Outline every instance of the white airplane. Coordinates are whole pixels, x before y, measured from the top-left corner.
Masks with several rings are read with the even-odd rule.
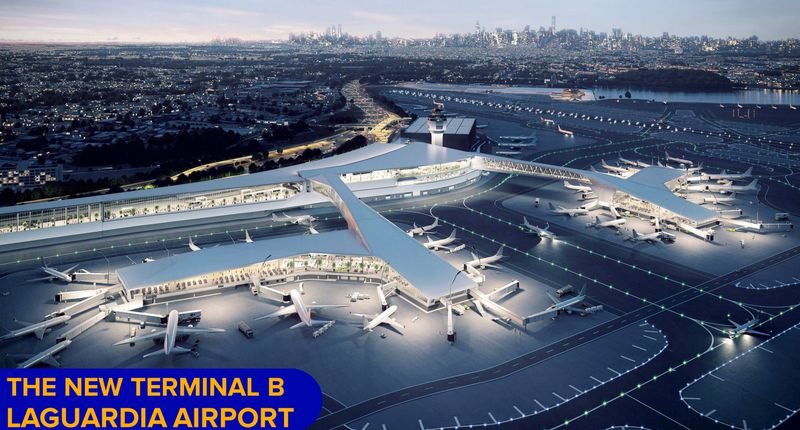
[[[622,225],[626,224],[626,219],[624,218],[613,219],[605,221],[600,221],[599,217],[595,216],[594,221],[587,223],[587,227],[602,228],[609,227],[617,229],[620,229]]]
[[[203,249],[202,248],[194,243],[192,238],[190,235],[188,245],[190,250],[193,252],[199,251]]]
[[[310,312],[314,309],[327,308],[337,308],[351,306],[348,304],[326,305],[312,304],[307,306],[300,297],[300,293],[295,289],[291,289],[290,294],[292,305],[286,306],[272,313],[255,319],[256,321],[268,318],[274,318],[293,314],[297,314],[301,321],[289,328],[294,329],[304,325],[310,327],[314,325],[325,325],[328,321],[313,320]]]
[[[16,366],[17,369],[30,368],[40,363],[46,364],[52,367],[61,367],[59,361],[55,358],[58,353],[69,347],[72,342],[71,340],[64,340],[45,350],[31,356],[23,362]]]
[[[435,229],[435,228],[439,226],[439,219],[435,217],[433,223],[429,225],[425,226],[418,226],[415,222],[412,228],[405,232],[410,236],[421,235],[431,231]]]
[[[502,245],[494,255],[482,258],[478,257],[478,256],[472,252],[473,260],[466,262],[465,265],[470,267],[475,268],[485,269],[486,267],[495,268],[495,269],[499,268],[498,266],[491,264],[501,260],[504,257],[503,252],[504,245],[503,247]]]
[[[562,301],[552,293],[548,291],[545,292],[553,304],[544,310],[528,317],[529,320],[536,320],[545,318],[551,315],[553,319],[561,312],[565,312],[569,314],[576,313],[583,315],[594,312],[602,308],[596,307],[587,308],[579,306],[586,300],[586,285],[584,285],[580,292],[573,297]]]
[[[405,328],[405,326],[397,321],[392,316],[398,309],[396,305],[392,305],[384,311],[379,314],[352,314],[354,315],[362,317],[364,323],[363,328],[364,331],[373,331],[374,328],[381,324],[388,324],[397,329],[400,330]]]
[[[426,236],[428,241],[422,244],[428,249],[438,250],[443,249],[451,249],[446,246],[450,244],[456,240],[456,231],[454,228],[449,236],[445,238],[436,240],[435,241],[430,238],[430,236]]]
[[[728,320],[734,327],[727,330],[728,336],[732,339],[737,338],[743,334],[748,334],[760,336],[764,336],[769,337],[770,335],[766,333],[758,331],[753,329],[758,324],[759,320],[756,318],[754,318],[745,323],[741,324],[737,323],[729,318]]]
[[[577,192],[584,192],[584,193],[593,191],[591,190],[593,189],[589,186],[581,185],[577,185],[573,184],[566,180],[564,182],[564,187],[567,189],[573,190]]]
[[[161,330],[156,330],[144,335],[127,338],[114,344],[115,346],[133,343],[145,340],[163,338],[164,340],[162,349],[144,355],[143,358],[147,358],[158,355],[182,354],[192,352],[192,349],[182,347],[176,345],[177,336],[202,333],[218,333],[225,332],[225,329],[213,328],[205,328],[183,327],[178,325],[179,319],[179,311],[172,309],[168,316],[166,328]]]
[[[634,167],[638,167],[638,162],[636,161],[629,160],[622,157],[619,157],[618,160],[620,162],[627,165]]]
[[[561,128],[560,125],[557,125],[557,131],[563,135],[570,137],[574,136],[574,132],[567,130]]]
[[[724,170],[718,174],[710,174],[704,175],[710,180],[739,180],[748,179],[752,177],[753,167],[750,167],[744,172],[738,174],[734,174],[728,173]]]
[[[549,206],[552,213],[559,215],[567,215],[571,217],[574,217],[582,215],[587,215],[589,210],[582,208],[567,209],[561,206],[556,207],[549,201]]]
[[[647,234],[639,234],[634,228],[632,231],[632,235],[625,238],[625,240],[629,240],[633,242],[643,242],[656,243],[660,240],[661,236],[661,232],[655,232]]]
[[[523,217],[523,225],[524,229],[539,236],[544,238],[555,239],[556,235],[549,230],[549,223],[543,228],[534,225],[529,222],[526,217]]]
[[[294,224],[310,225],[312,222],[316,221],[316,218],[310,215],[291,216],[283,213],[281,218],[277,214],[273,213],[272,216],[273,221],[278,222],[288,222]]]
[[[666,160],[668,161],[672,161],[681,164],[691,166],[694,164],[692,161],[685,159],[670,156],[668,152],[666,150],[665,152]]]
[[[736,193],[734,192],[724,197],[723,196],[717,197],[716,195],[712,195],[712,197],[703,197],[697,202],[700,204],[716,204],[720,205],[731,206],[736,199]]]
[[[370,296],[366,294],[355,291],[351,293],[346,295],[345,297],[349,299],[351,302],[355,302],[359,300],[363,300],[370,299]]]
[[[49,267],[46,263],[43,256],[42,259],[42,265],[40,269],[46,276],[39,278],[29,280],[29,282],[32,282],[44,280],[49,280],[47,281],[56,280],[66,282],[68,283],[73,281],[73,273],[78,266],[78,264],[61,271],[54,268]]]
[[[0,341],[9,340],[33,333],[39,340],[42,340],[44,336],[52,327],[63,324],[70,320],[72,316],[66,315],[62,315],[37,323],[29,323],[16,320],[14,321],[25,326],[15,330],[5,330],[8,332],[0,336]]]
[[[626,168],[608,165],[605,161],[601,159],[601,167],[606,170],[610,172],[617,173],[630,173],[630,171]]]
[[[733,193],[740,193],[745,194],[758,192],[760,188],[758,185],[758,179],[754,179],[751,183],[744,185],[718,184],[704,184],[690,185],[685,188],[687,191],[704,192]]]

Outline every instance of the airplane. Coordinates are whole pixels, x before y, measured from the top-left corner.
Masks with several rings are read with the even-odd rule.
[[[255,319],[256,321],[271,318],[284,316],[292,314],[297,314],[301,321],[289,328],[294,329],[304,325],[310,327],[314,325],[324,325],[328,321],[313,320],[311,314],[312,309],[327,308],[337,308],[351,306],[348,304],[324,305],[315,304],[307,305],[303,302],[297,289],[291,289],[290,294],[292,305],[286,306],[272,313]]]
[[[363,330],[372,332],[374,328],[381,324],[388,324],[399,330],[405,328],[405,326],[397,321],[392,316],[398,309],[396,305],[392,305],[384,311],[379,314],[375,314],[371,315],[367,314],[352,314],[354,315],[362,317],[364,322]]]
[[[601,167],[608,171],[616,173],[629,173],[629,171],[627,168],[619,167],[608,165],[605,161],[601,159]]]
[[[617,229],[622,228],[620,227],[626,223],[626,218],[617,218],[606,221],[600,221],[599,217],[595,216],[595,220],[591,222],[587,223],[587,227],[602,228],[607,227],[611,227]]]
[[[359,300],[363,300],[370,299],[370,296],[366,294],[355,291],[351,293],[344,296],[349,299],[350,299],[351,302],[355,302]]]
[[[567,215],[571,217],[574,217],[582,215],[587,215],[589,210],[582,208],[567,209],[561,206],[556,207],[549,201],[549,206],[552,213],[559,215]]]
[[[158,355],[182,354],[192,352],[192,349],[182,347],[176,345],[177,336],[201,333],[218,333],[225,332],[225,329],[213,328],[205,328],[183,327],[178,325],[179,319],[179,311],[172,309],[168,316],[166,328],[161,330],[155,330],[147,334],[124,339],[114,344],[114,346],[129,344],[145,340],[163,338],[164,340],[162,349],[144,355],[143,358],[147,358]]]
[[[577,192],[591,192],[592,188],[589,186],[581,185],[577,185],[573,184],[566,180],[564,182],[564,187],[567,189],[573,190]]]
[[[745,323],[741,324],[737,323],[729,318],[728,321],[735,326],[727,330],[729,338],[733,339],[737,338],[743,334],[748,334],[760,336],[764,336],[769,337],[770,335],[766,333],[754,330],[753,327],[757,326],[759,322],[758,318],[754,318]]]
[[[431,231],[435,229],[435,228],[439,226],[439,219],[435,217],[433,223],[429,225],[420,227],[415,223],[414,223],[412,228],[405,232],[410,236],[421,235]]]
[[[789,109],[792,110],[798,110],[796,109],[798,108],[793,105],[789,105]]]
[[[551,119],[540,117],[542,123],[543,123],[546,125],[553,125],[554,123],[555,122]]]
[[[666,150],[665,152],[666,160],[669,161],[678,162],[676,163],[692,166],[694,163],[692,161],[685,159],[670,156]]]
[[[549,230],[549,223],[543,228],[534,225],[529,222],[526,217],[523,217],[523,227],[528,230],[528,231],[537,235],[544,238],[555,239],[556,235]]]
[[[529,320],[537,320],[542,319],[550,315],[551,315],[554,320],[560,312],[565,312],[569,314],[576,313],[584,315],[603,309],[599,307],[584,308],[579,306],[586,300],[586,285],[584,285],[580,292],[575,296],[565,300],[561,300],[549,291],[545,292],[553,304],[544,310],[536,313],[528,317]]]
[[[685,188],[687,191],[704,192],[735,193],[757,193],[760,188],[758,185],[758,179],[755,179],[747,185],[736,185],[706,184],[690,185]]]
[[[65,323],[71,319],[71,315],[62,315],[37,323],[28,323],[21,321],[15,320],[15,322],[25,325],[22,328],[14,330],[5,330],[8,332],[0,336],[0,341],[3,341],[12,339],[33,333],[39,340],[42,340],[45,334],[53,327]]]
[[[557,131],[563,135],[570,137],[574,136],[574,132],[567,130],[562,129],[559,124],[558,126],[557,124]]]
[[[618,160],[622,163],[633,167],[637,167],[639,166],[637,161],[634,161],[626,159],[622,157],[619,157]],[[646,167],[648,166],[644,166],[642,167]]]
[[[499,267],[491,264],[501,260],[504,257],[503,252],[504,245],[503,247],[502,245],[494,255],[482,258],[478,257],[478,256],[472,252],[473,260],[464,263],[465,265],[473,268],[477,268],[484,269],[487,267],[498,269]]]
[[[697,203],[701,204],[708,204],[708,203],[720,205],[731,206],[736,199],[736,193],[734,192],[729,194],[729,195],[725,197],[713,195],[709,198],[710,197],[704,197]]]
[[[34,355],[28,356],[30,357],[15,367],[19,369],[30,368],[40,363],[43,363],[56,368],[61,367],[61,365],[55,357],[58,353],[69,347],[72,341],[68,339],[57,343],[55,345]]]
[[[428,249],[438,250],[443,249],[451,249],[445,245],[450,244],[456,240],[456,231],[454,228],[449,236],[445,238],[436,240],[435,241],[430,238],[430,236],[426,236],[428,241],[422,244]]]
[[[203,249],[202,248],[194,243],[191,236],[190,235],[188,245],[190,250],[193,252],[199,251]]]
[[[639,234],[634,228],[632,231],[632,235],[625,238],[625,240],[629,240],[635,242],[645,242],[656,243],[660,240],[661,236],[661,232],[655,232],[647,234]]]
[[[46,263],[43,256],[41,257],[42,263],[40,270],[47,276],[39,278],[29,280],[29,282],[33,282],[37,281],[46,280],[50,281],[53,280],[57,280],[69,283],[73,281],[73,273],[78,266],[77,264],[62,271],[49,267]]]
[[[748,179],[752,177],[753,167],[749,167],[746,171],[738,174],[734,174],[728,173],[724,170],[718,174],[708,174],[704,175],[710,180],[739,180]]]
[[[279,216],[273,212],[272,216],[272,220],[276,222],[288,222],[294,224],[298,224],[309,225],[317,219],[310,215],[306,215],[292,216],[282,213],[283,217],[277,217]]]

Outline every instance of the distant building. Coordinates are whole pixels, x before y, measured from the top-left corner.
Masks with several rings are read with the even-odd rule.
[[[32,188],[40,186],[50,182],[57,182],[63,180],[63,165],[59,164],[39,164],[35,160],[31,161],[21,161],[17,163],[7,163],[0,166],[0,188],[10,187],[17,188]]]
[[[417,141],[440,145],[445,147],[464,150],[468,151],[471,147],[474,139],[476,127],[474,118],[450,118],[442,117],[437,122],[435,118],[431,124],[430,118],[424,117],[416,120],[409,125],[401,134],[404,137]],[[430,128],[434,124],[437,130],[442,133],[434,133]],[[432,142],[432,136],[435,136],[436,142]]]

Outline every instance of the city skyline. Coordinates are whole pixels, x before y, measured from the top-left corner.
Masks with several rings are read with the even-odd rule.
[[[627,32],[653,37],[666,32],[682,36],[706,35],[717,38],[731,37],[742,38],[754,35],[764,40],[780,40],[799,36],[793,19],[800,11],[800,4],[786,0],[771,1],[768,8],[760,3],[737,1],[716,1],[694,2],[679,0],[667,6],[623,0],[605,1],[602,7],[587,0],[558,4],[547,2],[522,3],[503,0],[489,4],[472,0],[456,4],[445,2],[412,4],[401,9],[387,2],[345,1],[334,4],[314,0],[305,2],[307,7],[270,1],[240,0],[223,3],[206,0],[191,2],[146,0],[131,4],[110,4],[96,0],[81,0],[67,4],[51,0],[11,1],[4,5],[4,13],[0,20],[0,40],[8,42],[62,42],[197,43],[219,38],[239,38],[245,40],[283,40],[293,33],[323,32],[328,26],[339,25],[349,34],[364,36],[380,31],[385,37],[430,38],[436,34],[470,33],[478,20],[488,31],[496,28],[521,29],[528,24],[534,29],[551,26],[551,16],[557,16],[556,27],[610,32],[613,27]],[[697,16],[709,17],[698,21]]]

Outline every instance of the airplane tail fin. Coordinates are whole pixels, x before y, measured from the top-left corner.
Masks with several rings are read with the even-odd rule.
[[[473,252],[470,252],[473,259],[473,260],[478,261],[479,261],[479,257]]]
[[[434,242],[433,241],[430,236],[426,236],[428,243]]]
[[[595,216],[595,224],[598,225],[600,224],[600,220],[598,216]]]
[[[496,252],[495,256],[497,256],[502,257],[503,255],[504,245],[501,245],[497,252]]]
[[[524,215],[523,217],[523,225],[529,225],[529,223],[526,217]]]
[[[250,235],[249,234],[248,230],[245,230],[245,242],[248,243],[252,243],[253,241]]]
[[[431,227],[434,228],[439,226],[439,218],[435,216],[433,224],[432,223]]]
[[[752,166],[748,168],[744,173],[744,175],[750,176],[751,175],[752,175],[753,168]]]
[[[455,238],[456,236],[456,229],[454,228],[451,233],[449,237],[447,238]]]
[[[639,237],[639,236],[638,232],[634,229],[633,228],[632,233],[633,237],[635,238]]]
[[[758,186],[758,178],[757,178],[753,180],[748,186],[754,188]]]
[[[166,355],[166,353],[164,349],[163,348],[158,350],[144,355],[143,358],[147,358],[159,355]],[[175,348],[177,349],[178,347],[176,346]]]
[[[40,256],[40,259],[42,263],[42,267],[44,268],[48,268],[48,266],[44,257],[45,256]]]
[[[585,282],[579,294],[581,296],[585,296],[587,287],[587,285]]]
[[[556,208],[553,204],[552,202],[548,202],[549,208],[552,210],[556,210]]]

